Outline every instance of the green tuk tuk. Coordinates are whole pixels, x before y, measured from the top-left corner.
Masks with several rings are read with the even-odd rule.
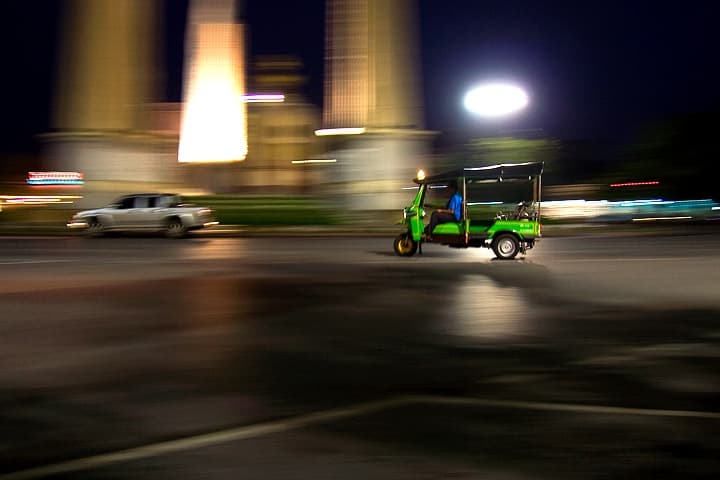
[[[411,256],[422,249],[423,243],[437,243],[456,248],[481,247],[491,248],[498,259],[512,259],[532,248],[541,235],[540,211],[543,162],[528,162],[477,167],[468,167],[426,177],[421,171],[413,181],[419,185],[412,205],[404,208],[402,223],[405,229],[394,241],[394,252],[401,256]],[[446,188],[451,184],[456,184],[462,199],[462,210],[459,221],[438,224],[432,232],[425,232],[425,207],[436,208],[443,206],[429,202],[434,190]],[[504,195],[523,196],[512,201],[513,211],[507,213],[489,211],[496,206],[509,204],[499,200]]]

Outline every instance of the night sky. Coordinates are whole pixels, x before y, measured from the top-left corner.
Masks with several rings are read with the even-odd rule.
[[[540,2],[529,0],[419,0],[422,80],[427,128],[470,135],[474,132],[540,130],[548,137],[567,139],[627,139],[646,123],[678,114],[716,109],[720,106],[720,75],[715,7],[711,1],[659,2],[630,1]],[[0,151],[32,149],[34,134],[48,131],[51,91],[54,80],[59,17],[64,0],[0,1],[2,59],[2,130]],[[295,54],[301,57],[310,80],[306,93],[313,103],[322,104],[324,4],[323,0],[247,0],[243,14],[247,22],[250,54]],[[526,87],[531,96],[530,108],[510,120],[489,124],[472,117],[462,109],[462,97],[466,90],[481,80],[511,80]],[[167,30],[162,39],[166,46],[166,100],[179,101],[183,30],[187,0],[166,0]]]

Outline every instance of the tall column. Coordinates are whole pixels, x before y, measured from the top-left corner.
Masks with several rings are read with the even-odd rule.
[[[174,154],[177,143],[177,137],[149,133],[148,104],[158,97],[162,69],[158,68],[159,21],[158,10],[162,2],[158,0],[67,0],[64,12],[53,117],[53,132],[45,135],[49,167],[54,170],[83,172],[86,183],[82,190],[82,205],[96,205],[118,195],[137,191],[174,190],[181,180]]]
[[[326,19],[327,27],[324,122],[325,128],[422,128],[422,104],[420,100],[420,85],[418,73],[418,54],[414,0],[329,0]]]
[[[423,164],[431,132],[423,131],[422,108],[418,64],[419,60],[415,0],[327,0],[325,99],[323,115],[323,129],[316,133],[328,137],[329,147],[337,161],[338,176],[344,180],[347,205],[353,209],[399,209],[407,200],[407,193],[401,189],[414,175],[417,168]]]
[[[158,0],[72,0],[68,3],[60,55],[58,83],[55,94],[54,128],[63,131],[127,131],[143,129],[143,106],[157,96],[157,78],[153,73],[157,60],[156,39],[153,35],[156,29]]]

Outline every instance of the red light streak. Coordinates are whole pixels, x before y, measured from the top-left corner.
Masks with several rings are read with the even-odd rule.
[[[644,182],[632,182],[620,183],[610,184],[610,187],[625,187],[638,186],[653,185],[657,185],[661,182],[657,181],[646,181]]]

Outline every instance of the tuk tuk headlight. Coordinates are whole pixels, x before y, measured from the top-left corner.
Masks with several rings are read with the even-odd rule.
[[[403,209],[403,218],[405,219],[409,217],[413,217],[417,215],[417,213],[415,210],[409,209],[405,208],[407,209]]]

